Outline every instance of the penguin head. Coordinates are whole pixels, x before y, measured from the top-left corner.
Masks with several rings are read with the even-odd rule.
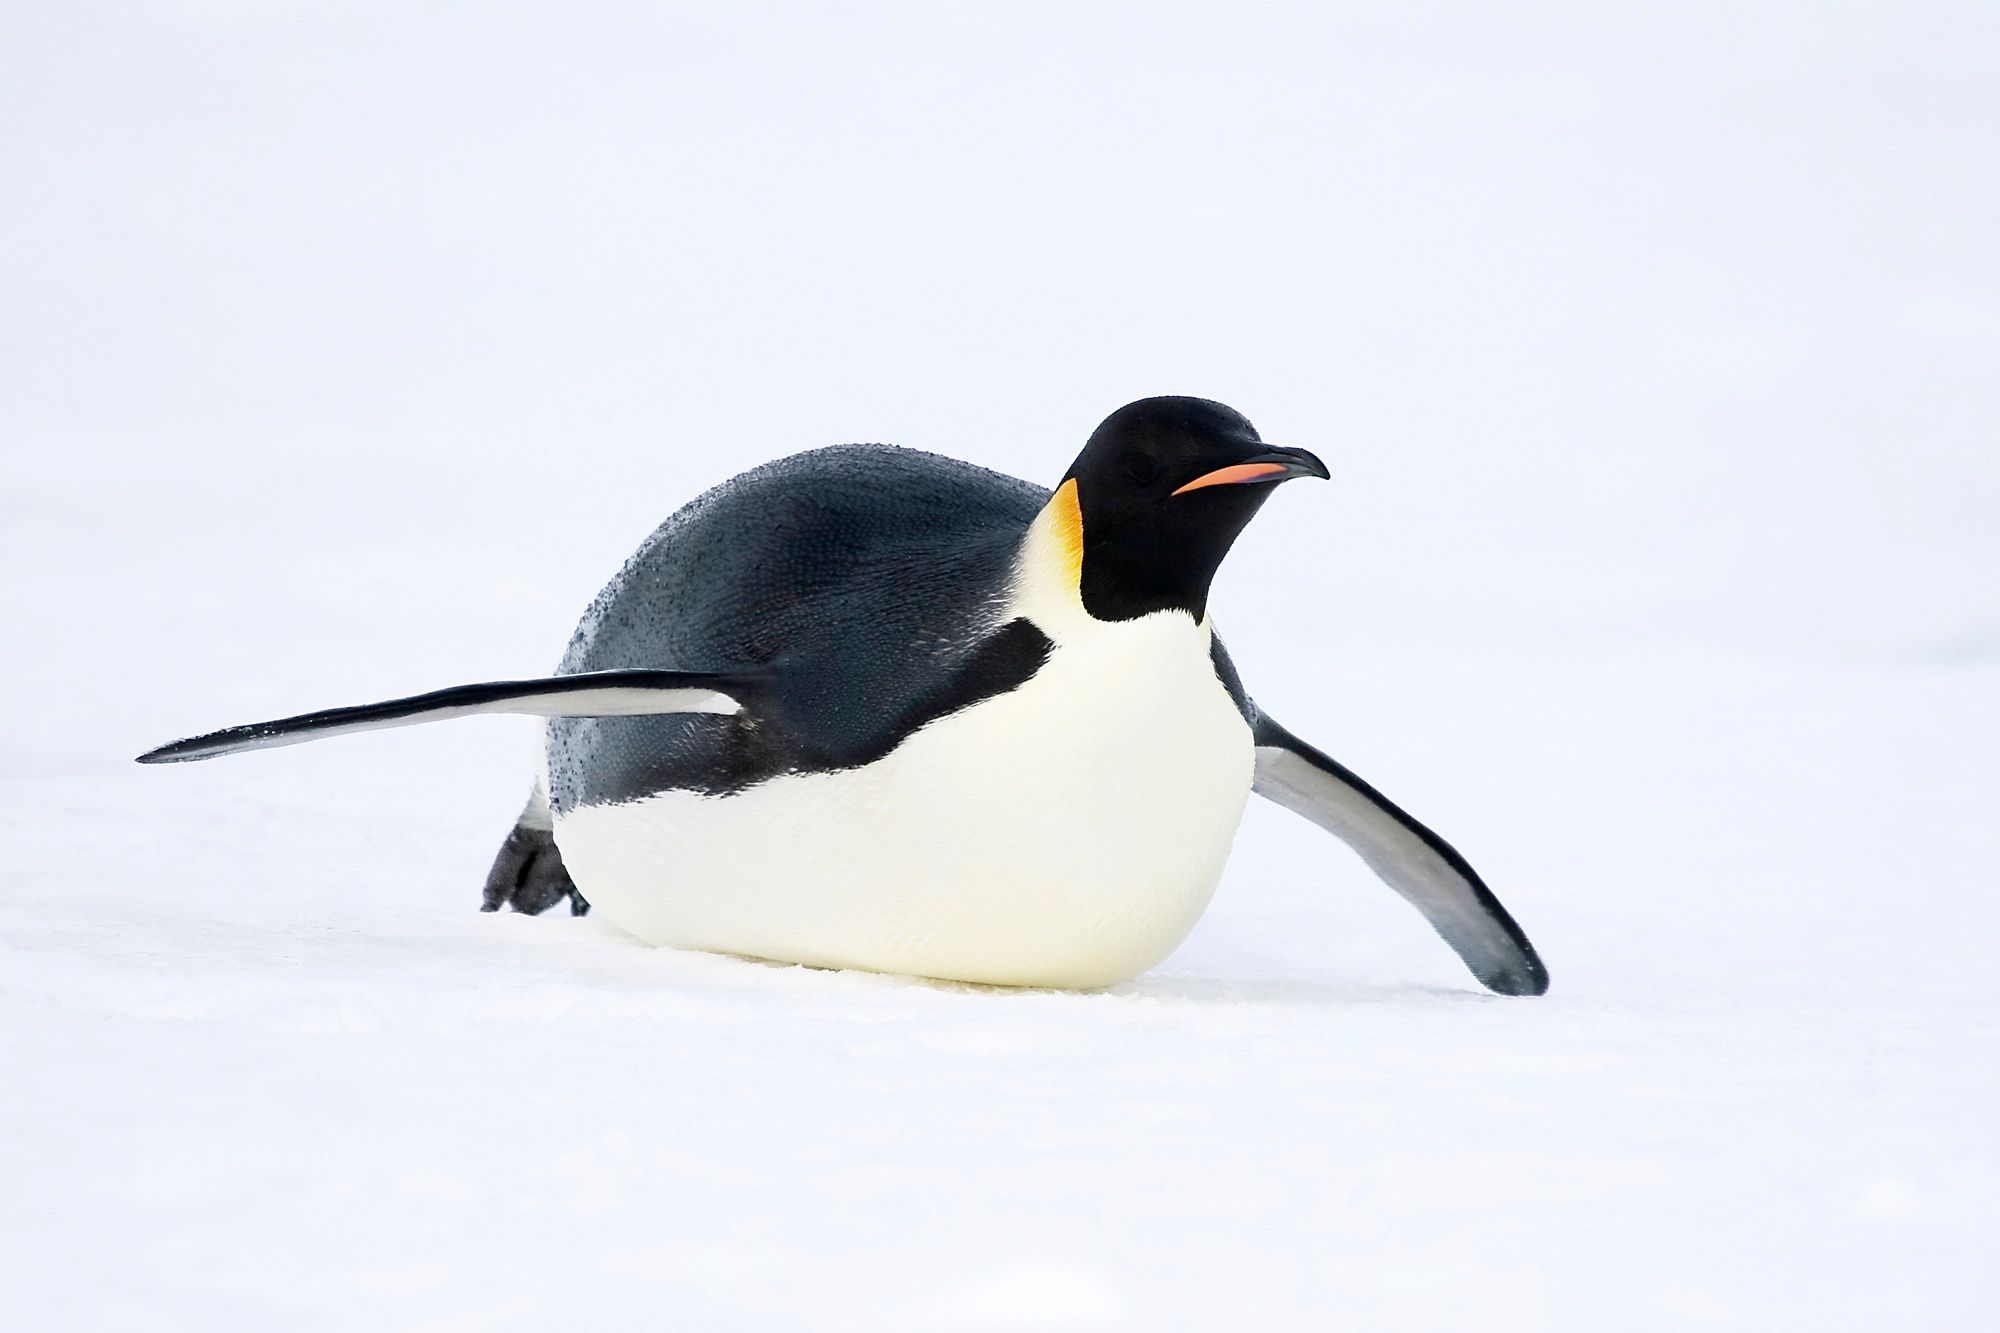
[[[1209,586],[1224,555],[1279,482],[1302,476],[1328,478],[1327,468],[1309,451],[1266,445],[1248,419],[1221,403],[1190,397],[1154,397],[1117,409],[1098,427],[1066,475],[1063,490],[1074,484],[1073,496],[1081,532],[1079,592],[1086,610],[1097,620],[1128,620],[1160,610],[1183,609],[1200,621],[1204,616]]]

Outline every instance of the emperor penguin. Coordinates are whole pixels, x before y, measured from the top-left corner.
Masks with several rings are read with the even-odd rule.
[[[1054,491],[949,458],[875,443],[818,449],[753,469],[697,498],[657,528],[587,608],[554,677],[478,684],[227,729],[153,749],[141,763],[189,760],[477,713],[524,713],[544,718],[534,791],[487,878],[483,907],[539,911],[567,898],[648,943],[810,965],[1014,986],[1097,989],[1157,965],[1187,936],[1211,900],[1252,791],[1333,832],[1422,914],[1486,987],[1511,996],[1544,993],[1549,975],[1525,934],[1462,855],[1355,774],[1283,727],[1248,695],[1210,620],[1210,584],[1230,546],[1283,481],[1330,474],[1311,452],[1266,444],[1244,415],[1199,397],[1155,397],[1120,407],[1097,428]]]

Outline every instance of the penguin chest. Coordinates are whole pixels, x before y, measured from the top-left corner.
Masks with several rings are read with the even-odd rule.
[[[1161,961],[1191,930],[1215,890],[1250,788],[1254,755],[1250,730],[1212,669],[1206,630],[1181,613],[1110,625],[1060,644],[1026,684],[925,725],[874,764],[836,772],[782,776],[725,798],[677,790],[622,804],[580,807],[557,819],[555,837],[583,894],[614,923],[648,942],[832,967],[851,967],[999,984],[1090,987],[1126,979]]]

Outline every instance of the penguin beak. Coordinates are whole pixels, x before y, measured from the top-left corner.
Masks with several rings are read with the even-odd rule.
[[[1210,471],[1179,487],[1170,494],[1176,496],[1213,486],[1276,482],[1302,476],[1329,479],[1330,473],[1318,457],[1303,449],[1272,447],[1248,460]]]

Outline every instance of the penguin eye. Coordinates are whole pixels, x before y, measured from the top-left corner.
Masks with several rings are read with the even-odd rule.
[[[1141,486],[1149,485],[1159,477],[1161,469],[1157,461],[1147,454],[1134,452],[1124,456],[1122,464],[1125,471],[1134,482]]]

